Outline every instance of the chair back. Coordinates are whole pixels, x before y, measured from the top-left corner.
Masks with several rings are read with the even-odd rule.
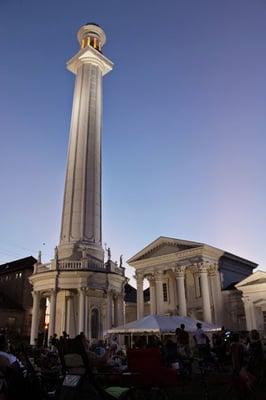
[[[89,363],[88,359],[81,337],[77,336],[76,338],[70,339],[65,339],[61,338],[58,346],[59,354],[62,365],[64,371],[73,374],[82,375],[89,371]]]

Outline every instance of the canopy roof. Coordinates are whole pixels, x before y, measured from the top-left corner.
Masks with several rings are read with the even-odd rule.
[[[202,329],[206,332],[212,332],[222,329],[217,325],[213,324],[204,322],[190,318],[191,317],[175,316],[150,315],[138,320],[134,321],[124,325],[110,329],[108,333],[112,334],[141,333],[155,333],[159,334],[168,333],[175,333],[175,331],[181,324],[185,324],[185,330],[189,332],[195,332],[197,328],[196,325],[199,321],[202,325]]]

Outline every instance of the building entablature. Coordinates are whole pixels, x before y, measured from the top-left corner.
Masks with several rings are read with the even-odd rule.
[[[199,262],[195,262],[191,263],[185,262],[183,264],[180,262],[166,262],[157,266],[152,267],[149,265],[148,267],[144,267],[136,269],[136,276],[135,274],[136,279],[142,279],[147,278],[145,279],[151,280],[156,279],[156,275],[160,274],[160,277],[171,274],[177,277],[185,274],[188,269],[192,274],[203,273],[208,273],[209,275],[213,275],[217,273],[219,269],[219,266],[217,260],[213,261],[209,259],[201,258]]]
[[[140,271],[145,268],[145,270],[150,267],[161,269],[170,268],[174,267],[177,263],[180,265],[189,267],[196,264],[205,263],[205,262],[210,264],[217,263],[223,252],[219,250],[214,249],[206,245],[195,248],[162,255],[141,260],[138,260],[129,262],[129,266],[136,268],[136,271]]]

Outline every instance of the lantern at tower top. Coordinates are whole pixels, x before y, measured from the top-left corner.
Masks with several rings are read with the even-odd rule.
[[[106,40],[106,36],[103,30],[99,25],[92,23],[88,23],[84,25],[83,25],[78,32],[77,37],[81,47],[83,49],[89,46],[93,47],[94,48],[99,51],[101,51],[104,44],[105,44]]]

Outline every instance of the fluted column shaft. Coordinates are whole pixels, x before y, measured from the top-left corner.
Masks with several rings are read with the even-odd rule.
[[[79,293],[79,333],[85,331],[85,313],[86,297],[86,293],[85,288],[80,288]]]
[[[40,298],[40,292],[36,291],[34,291],[32,292],[33,300],[32,319],[31,329],[30,344],[33,345],[35,344],[35,338],[36,340],[38,336],[39,318]]]
[[[156,302],[157,314],[159,315],[163,314],[163,290],[162,283],[163,285],[162,279],[162,275],[164,275],[160,272],[155,272],[155,278],[156,296]]]
[[[155,284],[155,280],[154,275],[148,275],[147,278],[149,282],[150,286],[150,313],[151,315],[155,315],[156,313],[156,301]]]
[[[207,266],[203,263],[199,265],[200,282],[202,295],[203,307],[203,320],[206,322],[212,322],[211,306],[210,295],[209,287],[208,272]]]
[[[120,294],[118,297],[118,324],[119,326],[124,324],[125,322],[125,317],[124,302],[124,298],[123,294]]]
[[[99,52],[99,58],[94,53],[95,62],[90,62],[88,57],[81,57],[77,54],[71,61],[76,58],[78,67],[75,67],[75,72],[71,69],[76,75],[70,130],[67,166],[61,227],[60,244],[58,248],[59,258],[71,256],[75,251],[75,244],[86,245],[92,255],[103,261],[101,216],[102,218],[101,179],[101,158],[102,102],[102,79],[104,64],[108,64],[111,70],[111,62],[105,58],[105,62]]]
[[[107,323],[107,329],[111,329],[112,327],[112,315],[113,295],[111,291],[108,291],[107,294],[106,315]]]
[[[119,322],[118,323],[119,319],[119,299],[117,293],[114,297],[114,325],[115,327],[118,326]]]
[[[143,287],[143,276],[142,274],[138,274],[136,275],[137,285],[137,319],[139,319],[143,318],[144,314],[144,306]]]
[[[211,285],[212,297],[214,306],[215,322],[217,324],[222,325],[223,323],[223,304],[221,287],[220,276],[217,263],[210,266],[209,271],[210,281]]]
[[[246,320],[246,327],[248,331],[251,331],[253,329],[257,329],[257,325],[255,317],[254,309],[254,305],[250,298],[246,296],[243,296],[242,298],[243,300],[245,312]]]
[[[57,295],[56,290],[52,289],[50,293],[50,308],[49,323],[48,334],[48,338],[49,338],[54,335],[55,331],[55,327],[56,311],[56,303]]]
[[[72,339],[74,337],[76,333],[75,330],[76,330],[74,324],[75,326],[74,315],[74,297],[72,293],[69,293],[67,297],[67,332]]]
[[[177,293],[179,308],[179,315],[182,316],[187,316],[187,306],[185,290],[185,268],[183,267],[177,267],[175,270],[177,286]]]

